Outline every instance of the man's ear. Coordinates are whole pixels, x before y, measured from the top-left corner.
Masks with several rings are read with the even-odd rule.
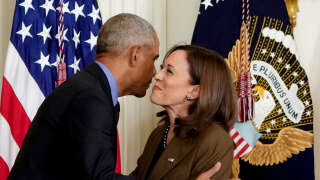
[[[129,61],[129,65],[130,67],[134,67],[136,66],[138,62],[140,57],[141,57],[141,46],[137,45],[130,47],[129,52],[128,50]]]
[[[191,89],[188,94],[189,94],[188,98],[189,97],[193,100],[198,98],[200,94],[200,85],[192,85]]]

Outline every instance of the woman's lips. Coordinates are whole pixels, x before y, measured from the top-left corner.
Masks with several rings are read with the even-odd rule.
[[[153,90],[161,90],[161,88],[159,86],[155,85],[154,85],[152,89]]]

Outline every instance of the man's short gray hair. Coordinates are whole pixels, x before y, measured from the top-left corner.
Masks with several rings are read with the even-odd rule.
[[[142,45],[140,46],[148,45],[153,46],[155,43],[154,37],[155,31],[151,24],[142,18],[134,14],[122,13],[110,18],[107,22],[106,21],[101,29],[100,29],[97,42],[97,54],[105,52],[109,53],[109,52],[118,54],[135,45]]]

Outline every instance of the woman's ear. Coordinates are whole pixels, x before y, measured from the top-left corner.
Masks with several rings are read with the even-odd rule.
[[[200,85],[192,85],[191,90],[189,93],[189,97],[193,100],[198,98],[200,94]]]

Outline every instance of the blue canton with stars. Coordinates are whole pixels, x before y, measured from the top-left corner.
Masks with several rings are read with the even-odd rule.
[[[11,42],[15,47],[21,58],[24,62],[30,73],[37,83],[43,94],[47,96],[53,91],[57,77],[57,70],[59,51],[58,31],[59,19],[59,0],[17,0],[16,4],[11,36]],[[92,62],[95,59],[97,35],[102,24],[100,12],[96,0],[65,0],[63,8],[64,16],[64,53],[68,78]]]

